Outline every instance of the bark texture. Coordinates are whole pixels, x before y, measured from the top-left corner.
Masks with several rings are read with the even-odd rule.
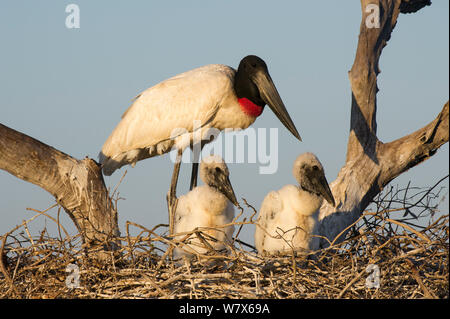
[[[84,243],[91,247],[98,244],[111,248],[114,244],[114,238],[119,235],[117,212],[112,204],[107,191],[100,168],[96,162],[88,158],[78,160],[39,141],[24,134],[0,124],[0,168],[19,178],[39,186],[52,194],[74,222],[83,239]]]
[[[388,143],[384,143],[377,138],[377,127],[376,118],[377,104],[376,95],[378,90],[377,85],[377,76],[380,72],[378,64],[383,49],[386,45],[396,24],[399,13],[413,13],[430,4],[430,1],[410,0],[361,0],[362,18],[358,43],[354,64],[349,72],[349,77],[352,91],[350,133],[348,140],[346,162],[340,171],[336,180],[330,185],[336,201],[336,207],[332,207],[326,201],[320,209],[318,235],[325,237],[317,240],[313,248],[325,247],[334,240],[338,242],[344,239],[347,228],[358,219],[363,211],[377,194],[392,180],[410,168],[424,161],[434,154],[438,148],[449,140],[449,106],[448,101],[436,118],[424,127],[406,136]],[[379,9],[379,27],[374,27],[366,21],[373,12],[367,9],[369,5],[377,5]]]

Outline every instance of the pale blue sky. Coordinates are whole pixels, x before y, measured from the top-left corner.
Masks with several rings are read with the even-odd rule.
[[[275,175],[259,175],[256,164],[230,164],[231,180],[238,198],[244,197],[258,209],[266,193],[294,181],[291,172],[293,160],[302,152],[311,151],[317,154],[324,166],[328,180],[333,181],[344,162],[349,126],[351,93],[347,73],[352,66],[358,37],[361,13],[359,1],[126,1],[33,1],[5,0],[0,2],[0,122],[78,158],[89,156],[95,159],[102,145],[117,123],[133,97],[143,90],[171,76],[205,64],[220,63],[236,67],[243,56],[254,53],[266,61],[273,79],[304,141],[297,142],[267,108],[254,127],[279,127],[279,168]],[[402,15],[380,61],[378,105],[378,135],[383,142],[396,139],[425,125],[434,118],[448,99],[449,71],[449,1],[434,0],[432,5],[413,15]],[[127,199],[119,202],[119,220],[122,233],[125,221],[130,220],[148,226],[167,222],[165,195],[169,187],[172,165],[167,156],[141,161],[134,169],[127,167],[128,173],[119,188],[120,196]],[[0,171],[1,235],[34,214],[25,208],[46,209],[54,203],[53,197],[38,187]],[[414,186],[429,186],[448,173],[448,143],[431,159],[393,181],[393,185],[406,186],[409,180]],[[78,4],[81,12],[81,29],[67,29],[65,7],[71,3]],[[191,167],[183,164],[178,194],[186,193]],[[123,169],[104,180],[113,189],[123,173]],[[245,228],[241,238],[253,243],[252,228]],[[46,221],[42,218],[34,227],[40,230]],[[448,197],[440,208],[448,213]],[[71,229],[71,221],[67,218],[63,223]],[[47,220],[46,225],[51,229],[53,222]]]

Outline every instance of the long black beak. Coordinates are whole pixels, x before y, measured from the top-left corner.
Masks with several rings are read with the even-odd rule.
[[[226,182],[220,190],[236,207],[238,207],[240,206],[237,200],[233,189],[230,181],[228,177],[226,178]]]
[[[226,175],[221,171],[220,173],[214,174],[214,180],[210,185],[210,186],[215,188],[220,192],[226,196],[236,207],[240,207],[231,184],[229,177]]]
[[[312,181],[318,193],[324,197],[326,201],[335,207],[335,201],[328,183],[326,178],[324,175],[320,175],[317,179],[313,179]]]
[[[302,140],[289,114],[286,109],[278,92],[270,76],[267,72],[260,71],[256,73],[252,78],[253,82],[255,83],[259,90],[261,97],[271,109],[283,124],[297,139]]]

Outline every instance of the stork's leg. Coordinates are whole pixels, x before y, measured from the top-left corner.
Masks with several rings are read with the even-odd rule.
[[[205,144],[201,142],[199,151],[198,149],[198,145],[195,145],[191,148],[193,148],[193,160],[192,169],[190,186],[190,190],[191,190],[197,186],[198,169],[199,165],[199,161],[200,155],[204,145],[206,145]]]
[[[168,209],[169,213],[169,233],[171,236],[174,232],[174,220],[176,208],[177,200],[178,202],[176,195],[176,190],[181,163],[181,159],[183,151],[184,150],[178,148],[176,161],[174,165],[174,168],[172,176],[171,184],[169,192],[167,196]]]
[[[198,170],[199,163],[198,162],[194,162],[192,166],[192,170],[190,186],[190,190],[191,190],[197,186],[197,182]]]

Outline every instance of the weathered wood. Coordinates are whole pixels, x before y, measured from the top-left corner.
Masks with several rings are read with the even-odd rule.
[[[352,92],[350,131],[348,140],[346,162],[340,171],[336,180],[330,185],[338,207],[332,207],[325,201],[320,211],[319,218],[320,223],[316,234],[325,238],[316,238],[312,245],[314,249],[327,246],[340,234],[336,242],[343,240],[346,233],[345,229],[355,222],[377,194],[392,180],[410,168],[424,161],[434,154],[438,148],[449,140],[449,107],[447,102],[438,116],[426,126],[409,135],[388,143],[384,143],[378,139],[376,132],[377,128],[376,119],[377,104],[376,95],[378,91],[377,84],[377,76],[380,71],[378,65],[382,50],[386,45],[397,22],[398,14],[403,13],[412,13],[431,3],[425,0],[369,0],[361,0],[362,18],[358,43],[355,59],[349,74]],[[379,8],[379,29],[366,23],[368,15],[372,13],[366,6],[376,4]]]
[[[116,211],[112,204],[107,191],[100,168],[96,162],[88,158],[78,160],[31,137],[0,124],[0,168],[19,178],[39,186],[52,194],[74,222],[84,241],[87,245],[102,244],[109,246],[114,243],[113,238],[119,235],[119,231]]]
[[[379,182],[380,185],[386,185],[393,179],[409,169],[428,159],[435,154],[438,148],[449,141],[449,102],[447,101],[442,110],[434,120],[424,127],[408,135],[394,141],[380,145],[378,157],[382,166]]]

